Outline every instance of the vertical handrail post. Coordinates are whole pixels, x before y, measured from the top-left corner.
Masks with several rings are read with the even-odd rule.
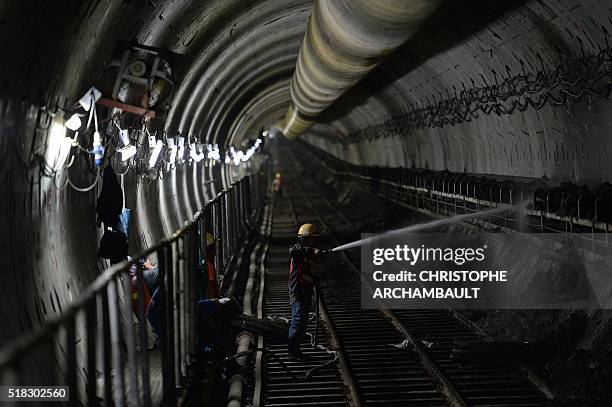
[[[117,293],[116,280],[112,279],[106,287],[108,298],[108,303],[110,326],[112,357],[112,366],[114,382],[114,397],[115,405],[125,406],[125,383],[123,371],[123,349],[120,319],[120,311],[118,305],[118,297]]]
[[[104,383],[104,392],[105,406],[110,407],[114,406],[112,391],[113,387],[111,369],[111,360],[112,356],[111,351],[110,326],[110,321],[108,303],[108,295],[106,290],[102,290],[101,294],[100,294],[99,310],[98,314],[102,313],[102,324],[101,329],[103,348]]]
[[[86,314],[87,365],[87,386],[86,391],[87,395],[88,405],[93,405],[98,402],[96,393],[97,387],[96,356],[97,358],[96,347],[96,341],[98,321],[97,315],[97,296],[94,296],[87,306]]]
[[[179,326],[176,330],[178,340],[176,344],[178,358],[177,371],[177,383],[182,384],[182,378],[186,376],[185,338],[186,332],[186,319],[185,310],[186,290],[185,283],[187,256],[186,243],[188,232],[177,240],[178,259],[175,277],[176,285],[176,306]]]
[[[119,277],[119,281],[122,287],[124,300],[122,303],[125,317],[125,337],[130,385],[127,394],[129,404],[135,406],[140,406],[140,397],[138,377],[138,371],[136,359],[135,337],[134,330],[134,318],[131,303],[131,283],[129,273]],[[146,347],[141,351],[146,352]]]
[[[69,405],[74,406],[78,405],[77,399],[78,401],[79,393],[76,384],[76,374],[77,370],[76,359],[76,316],[70,318],[65,328],[65,344],[67,352],[66,363],[67,384],[69,389],[72,393],[69,398]]]
[[[172,319],[173,313],[172,282],[172,246],[165,245],[158,251],[159,277],[159,295],[158,300],[163,308],[162,312],[163,316],[163,327],[160,338],[162,362],[163,400],[163,405],[174,405],[176,402],[176,395],[174,367],[174,343],[173,323]]]
[[[140,365],[143,394],[143,407],[150,407],[152,403],[150,392],[150,378],[149,363],[148,346],[147,319],[144,300],[145,282],[142,268],[136,266],[136,276],[137,304],[137,315],[139,322],[139,331]]]
[[[181,386],[181,337],[182,325],[180,304],[181,302],[181,296],[180,292],[181,288],[180,282],[181,266],[183,261],[181,248],[183,238],[180,237],[171,244],[173,251],[173,262],[171,266],[172,289],[168,289],[169,296],[172,297],[171,317],[173,326],[172,330],[174,341],[172,349],[174,350],[174,376],[175,386]],[[168,286],[170,287],[170,282]]]

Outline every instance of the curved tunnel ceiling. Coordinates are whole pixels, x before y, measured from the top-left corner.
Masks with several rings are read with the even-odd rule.
[[[451,98],[463,90],[491,86],[507,77],[542,70],[553,71],[561,60],[596,53],[606,45],[602,27],[612,31],[607,16],[611,13],[604,1],[579,2],[568,0],[555,2],[521,1],[496,2],[475,0],[468,2],[454,2],[430,21],[428,26],[390,56],[386,61],[323,113],[319,122],[308,133],[306,139],[351,161],[367,164],[380,161],[379,153],[369,152],[372,142],[364,139],[361,133],[402,113]],[[184,0],[137,7],[129,2],[116,9],[120,22],[130,27],[117,35],[118,39],[134,38],[147,45],[167,48],[182,55],[176,92],[164,126],[167,132],[193,135],[212,143],[240,145],[244,139],[254,138],[262,127],[270,126],[283,116],[281,105],[290,102],[288,92],[279,92],[279,86],[288,88],[313,5],[313,1],[221,1],[201,2]],[[401,155],[382,158],[383,165],[401,165],[507,175],[593,178],[595,168],[567,173],[555,171],[554,165],[521,172],[512,170],[512,165],[498,166],[501,156],[510,157],[509,149],[531,150],[531,154],[544,154],[544,149],[531,144],[569,143],[570,136],[559,138],[538,136],[544,129],[537,122],[548,115],[553,122],[558,113],[548,107],[537,113],[527,111],[508,117],[481,114],[478,119],[454,126],[400,130],[405,142],[392,133],[383,135]],[[506,143],[514,136],[508,134],[495,135],[493,131],[504,120],[512,122],[514,135],[524,131],[532,135]],[[274,91],[274,108],[266,107],[265,120],[257,114]],[[479,166],[471,164],[475,155],[495,155]],[[460,151],[457,163],[451,163],[449,151]],[[413,142],[411,147],[405,146],[408,134]],[[581,124],[562,119],[566,126]],[[339,142],[352,145],[349,149],[338,146]],[[255,111],[245,107],[260,105]]]
[[[119,41],[135,40],[141,44],[168,49],[180,55],[174,66],[176,91],[163,126],[169,134],[190,134],[204,141],[239,147],[283,116],[290,102],[290,84],[314,0],[68,0],[60,1],[0,1],[0,141],[5,199],[0,205],[6,244],[2,256],[6,269],[20,272],[4,273],[1,286],[15,291],[6,294],[3,318],[6,338],[28,330],[48,316],[35,313],[40,304],[56,313],[56,304],[66,304],[102,270],[97,254],[99,235],[95,220],[96,192],[85,194],[55,187],[55,177],[41,177],[39,167],[22,165],[32,150],[46,154],[50,130],[38,128],[40,117],[49,116],[53,106],[69,106],[98,80]],[[348,162],[361,165],[441,170],[454,172],[595,184],[611,180],[612,123],[610,109],[612,8],[609,0],[457,0],[326,110],[304,136],[305,141]],[[230,183],[236,166],[182,166],[168,173],[168,178],[151,181],[133,172],[125,174],[126,205],[135,210],[137,236],[132,239],[133,251],[150,246],[174,231],[199,208]],[[452,109],[466,94],[482,96],[487,102],[469,101],[476,111],[463,117]],[[91,175],[81,161],[70,170],[80,186],[89,184]],[[509,114],[492,109],[512,105],[525,105]],[[511,93],[495,100],[510,85]],[[535,89],[521,90],[527,81]],[[563,99],[557,106],[552,97]]]
[[[231,136],[226,133],[235,119],[235,115],[255,94],[265,98],[265,88],[274,86],[277,81],[282,81],[291,76],[312,7],[311,1],[298,1],[282,2],[274,1],[250,2],[245,8],[245,2],[211,2],[204,6],[192,4],[200,2],[189,2],[177,13],[177,3],[163,19],[150,15],[148,23],[143,24],[140,35],[135,36],[147,45],[166,46],[172,51],[185,54],[182,64],[187,67],[178,87],[165,126],[167,131],[199,136],[204,140],[222,144]],[[241,134],[237,139],[252,137],[257,134]],[[160,11],[159,15],[165,15],[165,9]]]
[[[609,7],[604,0],[512,1],[500,2],[473,0],[468,2],[456,1],[429,20],[427,25],[322,114],[304,139],[354,163],[417,167],[504,175],[597,180],[606,168],[586,161],[567,171],[554,157],[542,164],[522,156],[548,155],[561,145],[579,155],[581,146],[590,144],[586,136],[564,129],[598,126],[604,129],[609,125],[591,113],[574,110],[570,114],[550,104],[539,110],[529,109],[510,115],[481,114],[460,123],[422,128],[407,125],[389,126],[391,119],[452,99],[462,92],[494,87],[508,78],[552,72],[560,66],[585,55],[595,55],[606,46],[606,32],[612,32]],[[246,139],[255,138],[262,127],[270,126],[283,116],[281,105],[290,103],[288,90],[314,1],[195,1],[191,0],[150,2],[109,0],[101,3],[66,2],[61,8],[39,10],[40,17],[55,13],[58,19],[73,18],[62,41],[61,30],[47,34],[57,38],[54,51],[71,57],[52,67],[47,75],[63,78],[58,88],[66,99],[72,99],[94,82],[118,41],[133,39],[146,45],[168,49],[180,55],[175,71],[176,89],[164,126],[166,132],[192,135],[211,143],[240,145]],[[557,130],[545,123],[560,123]],[[502,133],[495,130],[508,124]],[[275,106],[265,107],[267,99]],[[516,161],[526,164],[517,168]]]

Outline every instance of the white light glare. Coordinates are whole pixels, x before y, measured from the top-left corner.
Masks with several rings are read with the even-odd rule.
[[[244,155],[245,154],[241,151],[238,151],[234,156],[233,160],[235,165],[238,166],[241,162]]]
[[[123,146],[117,150],[119,153],[122,161],[127,161],[136,154],[137,150],[135,146],[130,143],[129,135],[129,131],[126,129],[120,129],[119,133],[119,137],[121,142]]]
[[[157,140],[156,144],[151,153],[151,155],[149,159],[149,168],[153,168],[156,164],[158,160],[160,154],[163,147],[163,143],[161,140]]]
[[[167,141],[170,152],[169,162],[167,165],[167,170],[169,170],[172,164],[176,163],[177,151],[177,145],[176,147],[174,138],[168,138]]]
[[[257,147],[251,147],[246,153],[242,159],[242,160],[246,162],[247,161],[252,157],[255,152],[256,148]]]
[[[220,153],[217,143],[213,146],[212,144],[208,144],[207,149],[208,151],[207,158],[210,159],[217,161],[220,161]]]
[[[117,150],[120,154],[121,158],[122,161],[126,161],[128,160],[136,154],[137,150],[135,146],[130,144]]]
[[[129,131],[126,129],[120,129],[119,134],[120,139],[123,145],[124,146],[128,146],[130,143],[129,135]]]
[[[45,155],[46,161],[53,164],[53,170],[58,171],[64,167],[68,158],[72,144],[72,139],[66,136],[66,128],[60,119],[54,119],[51,123],[48,135],[47,149]]]
[[[185,143],[185,138],[183,137],[179,137],[178,140],[178,159],[179,163],[183,163],[184,159]]]
[[[232,161],[231,160],[228,154],[226,154],[224,162],[226,163],[224,164],[228,164]]]
[[[56,163],[55,165],[54,172],[64,167],[68,161],[72,146],[72,139],[68,137],[63,137],[58,154]]]
[[[72,115],[68,121],[66,121],[65,126],[69,129],[73,131],[77,131],[81,126],[82,125],[80,117],[76,113]]]
[[[79,103],[86,111],[90,110],[92,105],[99,100],[101,96],[101,92],[97,89],[95,87],[91,87],[79,101]]]

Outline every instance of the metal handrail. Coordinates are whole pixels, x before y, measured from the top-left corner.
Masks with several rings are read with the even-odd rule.
[[[445,192],[417,185],[403,185],[396,182],[348,171],[344,171],[336,169],[328,165],[325,161],[321,161],[322,165],[329,171],[337,175],[345,176],[370,182],[374,182],[396,188],[414,191],[449,198],[458,199],[478,205],[493,207],[497,207],[506,206],[510,208],[516,205],[512,202],[507,204],[502,202],[498,202],[476,198],[476,184],[473,185],[472,194],[469,194],[470,190],[470,182],[467,183],[467,190],[465,194],[462,193],[461,184],[459,194]],[[612,232],[612,224],[601,221],[595,221],[591,219],[569,216],[561,216],[546,210],[542,210],[523,208],[522,210],[526,215],[542,217],[552,220],[566,222],[572,222],[573,224],[605,231]],[[595,214],[594,219],[597,219],[597,206],[595,203]],[[521,194],[521,202],[523,199],[523,194]],[[594,201],[597,203],[599,197]]]
[[[0,376],[3,384],[19,384],[19,369],[28,362],[28,356],[35,353],[39,346],[49,343],[55,346],[61,332],[65,331],[67,383],[71,398],[70,403],[76,405],[79,389],[76,372],[77,364],[77,345],[75,329],[79,313],[85,313],[83,336],[86,340],[86,361],[81,361],[87,369],[87,376],[81,388],[90,402],[95,401],[97,394],[96,367],[104,368],[104,396],[108,401],[122,406],[127,399],[137,405],[151,406],[147,337],[144,307],[145,282],[142,270],[137,267],[136,277],[137,311],[133,308],[130,279],[122,279],[141,260],[154,253],[158,253],[159,275],[158,279],[160,315],[164,322],[160,335],[162,357],[161,361],[164,404],[176,404],[176,387],[185,376],[198,345],[197,302],[199,296],[197,275],[205,248],[207,222],[212,226],[222,217],[225,229],[216,230],[224,235],[226,249],[230,252],[221,266],[225,268],[236,250],[240,239],[256,210],[261,204],[264,189],[259,186],[260,178],[256,175],[245,177],[217,195],[171,236],[142,251],[129,260],[124,260],[104,270],[61,314],[48,320],[38,329],[17,339],[0,349]],[[97,347],[105,353],[101,366],[97,366]],[[131,385],[128,392],[124,376],[124,366],[128,369]],[[139,342],[141,364],[137,367],[135,347]],[[132,314],[138,316],[140,332],[135,332]],[[138,371],[141,371],[142,397],[139,390]],[[126,327],[120,325],[120,315],[126,316]],[[104,339],[98,344],[98,325]],[[53,362],[49,359],[49,363],[59,369]],[[111,382],[111,370],[115,374]],[[127,350],[127,358],[122,357]]]

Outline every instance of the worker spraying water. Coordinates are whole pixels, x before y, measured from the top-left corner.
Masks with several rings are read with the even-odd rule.
[[[297,242],[289,248],[289,253],[291,258],[289,279],[288,284],[292,314],[288,338],[289,361],[306,361],[307,357],[300,351],[300,341],[305,335],[309,317],[309,310],[316,282],[319,265],[318,233],[314,224],[306,223],[299,228]]]

